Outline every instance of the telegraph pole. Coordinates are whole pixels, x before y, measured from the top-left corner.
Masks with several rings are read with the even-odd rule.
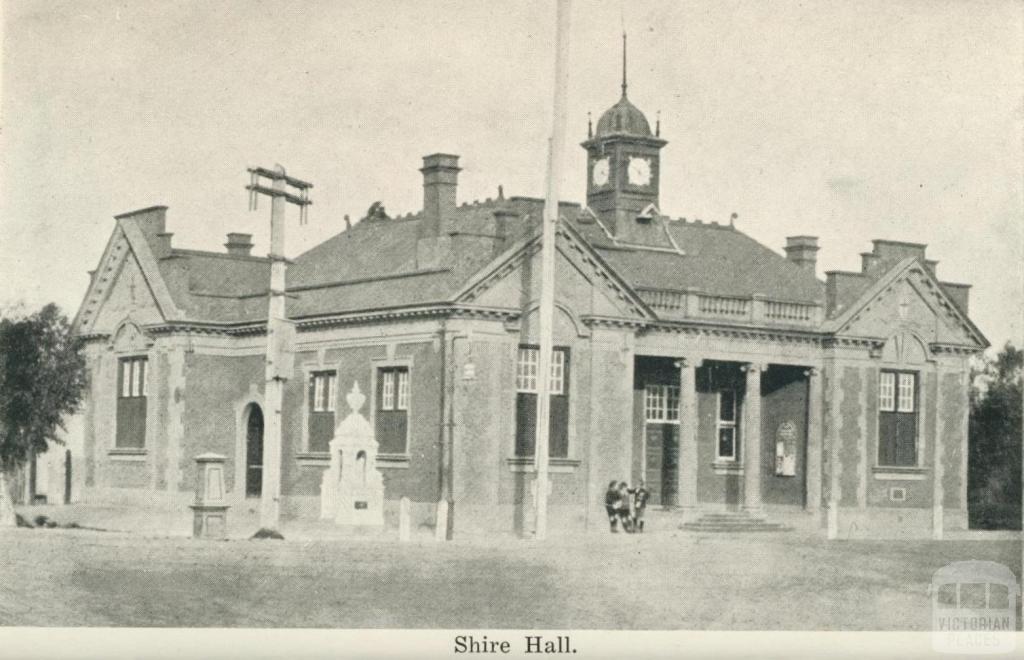
[[[556,239],[559,214],[559,199],[566,119],[566,94],[568,82],[568,36],[571,1],[559,0],[557,7],[556,32],[556,49],[552,127],[549,145],[547,169],[546,196],[543,217],[541,291],[539,311],[539,342],[537,416],[535,451],[536,478],[534,486],[536,490],[535,535],[536,540],[546,540],[549,476],[550,383],[552,366]]]
[[[252,180],[248,186],[250,210],[256,210],[259,194],[271,196],[271,236],[270,247],[271,275],[270,279],[264,402],[266,408],[264,434],[262,481],[260,511],[260,527],[276,531],[280,523],[281,470],[282,448],[282,413],[284,384],[293,372],[295,327],[286,317],[286,273],[287,261],[284,254],[285,244],[285,203],[292,203],[300,207],[300,224],[305,224],[307,207],[312,203],[307,196],[312,184],[286,175],[284,167],[276,165],[274,169],[248,168]],[[260,179],[271,180],[271,187],[264,186]]]

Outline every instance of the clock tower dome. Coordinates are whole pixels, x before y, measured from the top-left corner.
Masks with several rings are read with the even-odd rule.
[[[582,145],[588,152],[587,205],[616,236],[631,241],[635,234],[645,233],[638,226],[650,220],[644,216],[649,205],[657,206],[659,197],[660,149],[668,143],[658,135],[658,128],[653,134],[646,116],[627,99],[626,58],[626,35],[623,33],[623,64],[622,95],[619,101],[601,116],[596,126]]]

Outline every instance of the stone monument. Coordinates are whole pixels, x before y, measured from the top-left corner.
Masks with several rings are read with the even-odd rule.
[[[321,485],[321,519],[333,519],[337,524],[382,527],[384,523],[383,516],[383,478],[376,465],[378,446],[372,426],[360,411],[366,400],[356,381],[345,398],[352,412],[336,426],[333,438],[329,445],[330,465],[323,475]]]

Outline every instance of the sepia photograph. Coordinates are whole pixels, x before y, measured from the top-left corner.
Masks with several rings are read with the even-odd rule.
[[[0,125],[0,658],[357,657],[914,657],[1021,653],[1024,288],[1024,7],[1020,1],[562,0],[412,2],[400,0],[2,0]]]

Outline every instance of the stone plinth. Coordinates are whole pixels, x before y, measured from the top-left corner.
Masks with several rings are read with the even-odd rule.
[[[225,500],[224,475],[225,456],[211,453],[206,453],[194,458],[197,465],[195,491],[195,501],[190,507],[193,511],[193,538],[227,538],[227,511],[229,507]]]

